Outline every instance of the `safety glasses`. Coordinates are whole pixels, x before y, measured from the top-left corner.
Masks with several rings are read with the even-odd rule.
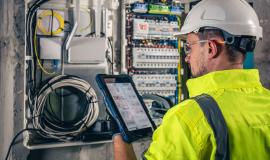
[[[183,46],[185,54],[188,55],[191,51],[191,46],[199,43],[203,43],[207,42],[212,41],[218,44],[222,44],[220,45],[225,44],[227,43],[225,41],[221,41],[213,39],[211,40],[203,40],[195,41],[191,43],[184,43],[184,46]]]
[[[184,46],[183,46],[185,54],[188,55],[191,51],[191,46],[199,43],[204,43],[210,41],[208,40],[198,40],[200,41],[195,41],[191,43],[184,43]]]

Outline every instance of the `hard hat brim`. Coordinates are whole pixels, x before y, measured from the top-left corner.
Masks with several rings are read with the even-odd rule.
[[[174,37],[181,38],[179,39],[186,40],[187,39],[187,35],[188,33],[183,32],[179,32],[175,34],[174,33]]]

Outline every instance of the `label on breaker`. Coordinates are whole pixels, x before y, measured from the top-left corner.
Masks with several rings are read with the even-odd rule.
[[[149,32],[149,22],[148,24],[145,20],[141,19],[140,20],[138,19],[139,20],[134,20],[134,24],[133,22],[134,28],[134,34],[136,31],[136,34],[141,35],[147,35]]]
[[[158,22],[154,20],[138,19],[134,19],[133,22],[133,37],[138,38],[148,38],[152,37],[161,38],[167,38],[176,39],[173,35],[178,32],[179,32],[179,27],[177,22],[158,21]]]

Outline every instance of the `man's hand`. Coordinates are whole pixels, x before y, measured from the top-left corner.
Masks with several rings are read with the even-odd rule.
[[[131,144],[124,142],[124,140],[122,138],[121,134],[115,134],[113,137],[114,153],[114,160],[136,160],[136,156],[132,146]]]

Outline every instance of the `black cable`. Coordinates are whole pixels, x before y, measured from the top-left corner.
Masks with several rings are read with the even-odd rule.
[[[72,28],[72,24],[68,21],[65,20],[64,23],[64,27],[63,31],[66,32],[71,32],[72,30],[71,26]]]
[[[32,42],[31,37],[33,34],[33,30],[31,34],[31,28],[33,28],[33,24],[32,22],[36,12],[38,10],[39,6],[48,1],[50,0],[39,0],[35,2],[29,7],[26,17],[26,40],[26,48],[27,50],[26,55],[31,56],[32,59],[28,60],[30,61],[27,61],[28,66],[26,71],[27,73],[27,77],[28,81],[27,82],[27,87],[28,103],[31,113],[33,110],[33,99],[34,95],[36,92],[36,79],[35,81],[36,67],[35,68],[36,63],[33,54]]]
[[[92,33],[87,33],[89,34],[85,35],[85,37],[89,37],[94,35],[95,34],[97,33],[95,32],[90,32]],[[105,33],[101,32],[100,33],[100,37],[104,37],[105,35]]]
[[[26,18],[26,30],[27,42],[31,41],[29,40],[30,36],[29,38],[30,33],[30,29],[29,28],[31,24],[30,21],[32,15],[34,10],[35,10],[35,8],[39,6],[42,1],[43,0],[38,0],[40,1],[37,1],[32,5],[29,7]]]
[[[114,74],[114,53],[111,39],[108,38],[108,41],[111,49],[112,55],[111,62],[110,60],[111,66],[111,73]]]
[[[51,36],[53,36],[53,20],[54,12],[52,8],[51,10],[51,14],[52,12],[51,19],[51,25],[50,29],[51,33],[50,31]]]
[[[28,63],[27,73],[28,71],[28,82],[31,82],[27,84],[28,92],[30,95],[27,96],[32,97],[33,95],[36,91],[36,82],[35,78],[36,74],[36,66],[35,68],[36,63],[33,52],[33,44],[34,44],[33,40],[33,36],[34,32],[32,28],[34,27],[33,25],[33,21],[36,12],[42,4],[49,1],[50,0],[40,0],[35,2],[29,7],[26,18],[26,47],[29,54],[30,51],[30,55],[33,59]]]
[[[5,158],[5,160],[8,160],[9,155],[12,147],[15,143],[15,142],[19,135],[21,135],[23,132],[28,131],[38,131],[36,132],[40,131],[37,129],[27,128],[25,129],[24,129],[17,133],[12,140],[9,146],[9,148]]]
[[[31,38],[33,34],[33,30],[31,33],[31,28],[33,28],[33,24],[32,21],[34,17],[37,10],[39,9],[40,5],[41,5],[46,2],[50,0],[38,0],[40,1],[36,1],[29,9],[27,13],[26,22],[26,34],[27,42],[29,43],[26,43],[28,51],[30,49],[31,56],[33,56],[32,48],[33,49],[30,45],[30,48],[28,45],[32,44]]]

